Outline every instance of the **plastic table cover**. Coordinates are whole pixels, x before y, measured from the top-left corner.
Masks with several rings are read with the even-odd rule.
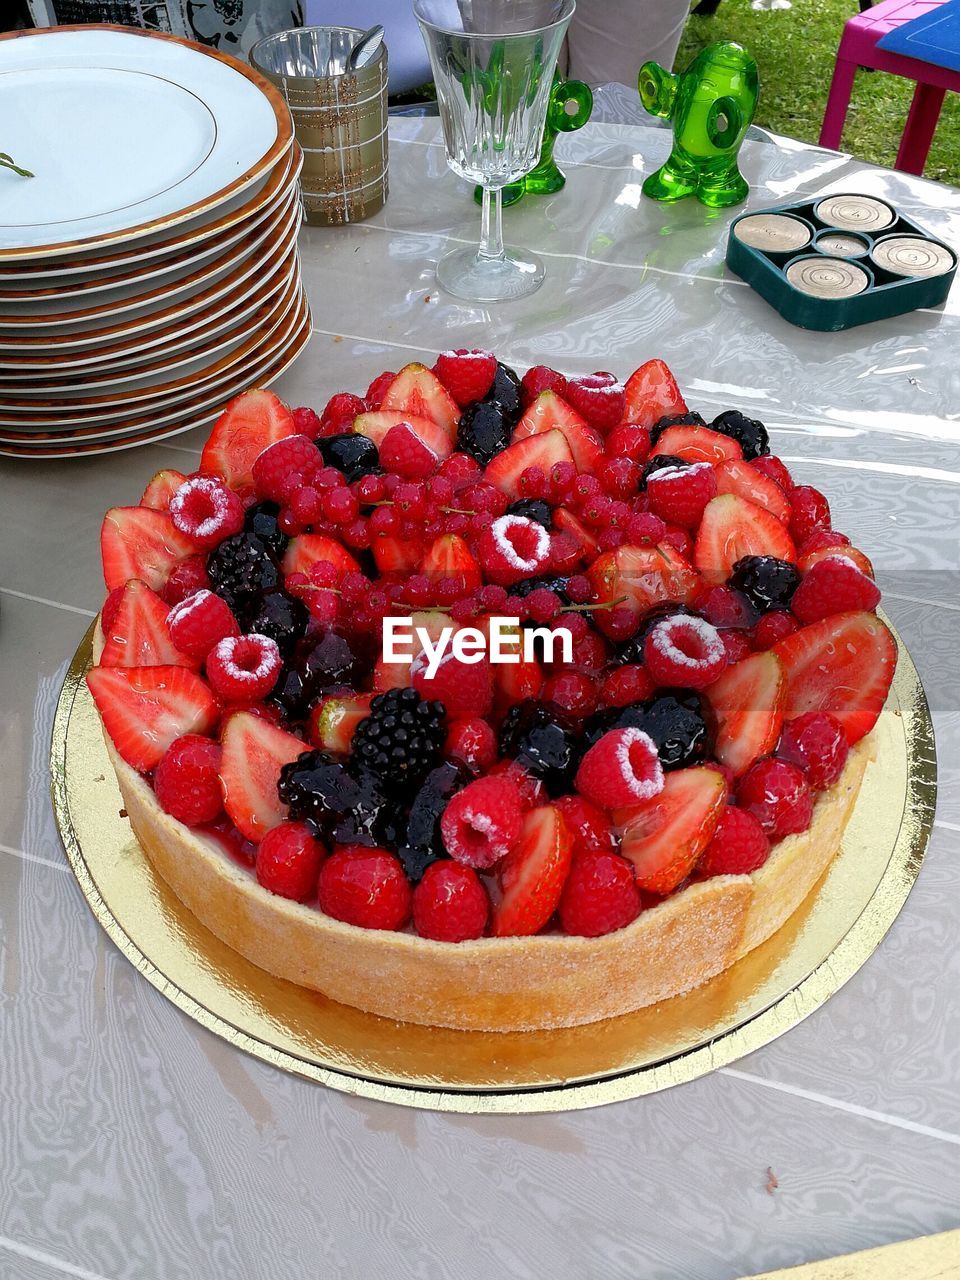
[[[276,388],[289,402],[320,406],[335,389],[363,390],[376,373],[455,345],[488,346],[519,369],[544,360],[572,373],[608,368],[625,375],[651,355],[667,358],[691,404],[710,415],[732,405],[762,418],[796,476],[827,491],[838,523],[874,559],[893,621],[911,648],[932,702],[941,762],[938,824],[917,886],[880,950],[826,1006],[774,1044],[725,1070],[671,1091],[598,1110],[538,1117],[471,1117],[417,1112],[330,1093],[244,1056],[190,1021],[138,976],[98,929],[68,869],[49,808],[47,756],[53,706],[66,665],[102,596],[96,531],[108,505],[136,502],[148,476],[163,466],[193,469],[203,439],[198,433],[104,458],[0,466],[0,1276],[21,1280],[223,1277],[276,1280],[293,1276],[580,1277],[723,1280],[958,1225],[960,1176],[960,715],[958,711],[960,475],[960,288],[945,306],[829,336],[792,328],[722,265],[731,211],[653,204],[640,196],[642,177],[665,159],[670,134],[655,127],[595,123],[557,143],[569,183],[556,197],[526,200],[506,213],[507,236],[544,253],[549,277],[534,297],[496,309],[460,304],[437,290],[434,264],[451,240],[474,240],[479,216],[467,189],[447,171],[435,119],[391,122],[391,195],[384,210],[363,226],[303,230],[303,264],[316,326],[309,348]],[[949,243],[960,246],[958,191],[779,138],[746,143],[742,157],[753,209],[825,191],[864,191],[888,198]]]

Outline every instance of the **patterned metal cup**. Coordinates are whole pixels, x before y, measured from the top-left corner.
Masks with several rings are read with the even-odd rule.
[[[306,27],[281,32],[259,42],[251,51],[251,62],[281,90],[291,111],[297,139],[305,155],[300,184],[307,222],[319,225],[335,225],[363,221],[384,205],[388,191],[387,89],[388,77],[386,46],[382,45],[370,63],[347,75],[345,68],[348,53],[363,33],[360,29],[341,27]]]

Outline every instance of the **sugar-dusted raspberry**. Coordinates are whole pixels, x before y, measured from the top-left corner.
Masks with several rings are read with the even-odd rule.
[[[521,381],[521,399],[524,409],[539,395],[543,392],[549,390],[562,397],[566,398],[567,388],[567,380],[562,374],[544,365],[537,365],[530,368],[524,375]]]
[[[811,711],[785,723],[777,750],[777,756],[803,769],[810,785],[816,791],[824,791],[838,781],[846,763],[849,747],[841,724],[829,713]]]
[[[174,567],[162,589],[161,593],[165,603],[173,605],[202,589],[210,589],[211,583],[206,568],[206,556],[196,555],[187,558]]]
[[[841,547],[836,555],[831,555],[817,562],[808,570],[794,594],[791,603],[792,611],[802,624],[807,625],[837,613],[874,610],[882,597],[875,582],[858,565],[843,555]]]
[[[244,526],[244,507],[240,497],[216,476],[200,475],[189,479],[179,487],[170,502],[169,512],[174,526],[202,550],[209,550],[228,537],[239,532]]]
[[[167,626],[170,637],[177,649],[188,656],[204,659],[219,642],[228,637],[240,635],[239,623],[224,600],[219,596],[207,589],[201,589],[172,607],[167,617]]]
[[[752,626],[757,618],[757,611],[748,599],[739,591],[728,585],[720,585],[709,588],[697,597],[695,606],[698,613],[714,626],[718,628],[729,628],[746,629]]]
[[[314,409],[307,407],[296,407],[292,411],[295,432],[306,436],[312,439],[318,438],[323,432],[321,419]]]
[[[340,392],[333,395],[323,409],[320,419],[320,436],[325,437],[340,434],[352,430],[354,419],[367,410],[366,402],[352,393]]]
[[[556,807],[563,815],[565,821],[574,838],[574,847],[576,851],[591,852],[616,852],[617,847],[609,817],[603,810],[582,796],[574,794],[562,797],[554,802]]]
[[[787,468],[780,458],[775,455],[769,454],[758,457],[750,462],[750,466],[759,473],[773,480],[782,487],[784,491],[789,496],[794,487],[792,478]]]
[[[427,658],[425,654],[419,655],[412,665],[413,686],[425,700],[438,700],[444,704],[448,719],[456,719],[468,716],[486,717],[490,712],[493,704],[493,674],[491,664],[484,655],[479,662],[465,663],[451,652],[445,655],[432,678],[427,675]]]
[[[625,404],[625,395],[623,387],[612,374],[605,372],[596,372],[591,374],[567,379],[565,398],[588,423],[602,432],[606,432],[616,428],[623,418]]]
[[[256,851],[256,877],[260,885],[277,895],[300,902],[311,900],[316,896],[319,873],[326,851],[307,823],[298,821],[286,821],[267,832]]]
[[[176,739],[170,745],[157,766],[154,777],[154,788],[158,803],[164,811],[185,824],[192,826],[214,821],[223,810],[223,798],[219,774],[221,759],[221,748],[212,739],[196,734],[187,734]]]
[[[430,864],[414,890],[412,906],[414,927],[421,937],[446,942],[455,943],[482,937],[491,910],[488,895],[477,873],[470,867],[455,861],[443,859]]]
[[[384,849],[351,845],[338,848],[321,866],[318,885],[319,906],[324,913],[334,918],[359,927],[392,931],[401,929],[409,920],[412,907],[412,891],[399,860]]]
[[[433,475],[437,468],[439,459],[406,422],[399,422],[388,430],[379,448],[379,463],[384,470],[408,480],[423,480]]]
[[[483,869],[489,868],[504,858],[519,836],[522,820],[523,808],[519,791],[515,782],[506,776],[486,776],[473,781],[451,799],[440,820],[441,834],[445,848],[452,858],[466,865]]]
[[[766,650],[771,648],[779,641],[797,630],[799,625],[793,615],[788,610],[772,610],[761,617],[753,630],[753,646],[758,650]]]
[[[493,729],[487,720],[476,716],[454,719],[449,725],[444,751],[445,758],[461,761],[475,773],[485,772],[497,759],[496,736]]]
[[[735,875],[748,874],[756,870],[766,862],[770,851],[770,843],[757,817],[751,811],[729,804],[724,810],[714,834],[697,864],[696,875],[699,880],[719,875]]]
[[[609,730],[584,755],[574,779],[577,792],[604,809],[613,809],[651,799],[663,789],[664,778],[656,743],[638,727]]]
[[[471,350],[462,348],[439,354],[433,370],[437,377],[459,406],[463,407],[475,401],[482,400],[489,392],[497,371],[496,357],[491,353],[476,349]]]
[[[252,632],[248,635],[229,636],[221,640],[208,655],[206,662],[206,672],[210,685],[220,697],[229,702],[256,702],[266,697],[272,690],[279,676],[282,664],[279,648],[272,638]]]
[[[540,574],[549,561],[551,548],[550,534],[537,522],[522,516],[502,515],[493,521],[480,537],[478,544],[480,564],[487,579],[497,584],[506,585]]]
[[[789,532],[795,544],[799,546],[807,540],[813,532],[830,527],[831,517],[828,500],[821,492],[811,486],[796,486],[790,492],[791,514],[789,524]]]
[[[389,388],[395,380],[397,375],[392,371],[384,371],[373,380],[366,391],[364,399],[367,410],[372,411],[379,410],[383,400]]]
[[[813,796],[803,771],[796,765],[784,760],[767,757],[754,764],[739,781],[736,794],[736,804],[753,814],[771,840],[778,840],[789,834],[806,830],[812,818]]]
[[[557,673],[549,678],[544,685],[541,697],[543,701],[550,702],[559,707],[575,722],[581,722],[596,710],[599,699],[599,693],[597,681],[583,671],[565,670]]]
[[[726,650],[718,630],[703,619],[687,615],[675,615],[656,624],[647,635],[644,645],[644,658],[647,671],[656,685],[690,688],[705,688],[720,676],[728,664]]]
[[[253,478],[259,496],[283,505],[288,503],[298,488],[311,482],[319,473],[324,462],[312,440],[307,435],[291,435],[274,442],[261,452],[253,463]]]
[[[651,428],[632,423],[626,423],[615,427],[605,438],[605,451],[608,456],[626,456],[642,464],[648,456],[651,446]]]
[[[625,927],[640,915],[641,899],[636,883],[632,864],[618,854],[611,852],[584,852],[575,857],[563,889],[559,905],[560,924],[564,933],[577,936],[597,937]]]
[[[126,583],[111,590],[107,596],[101,609],[100,623],[103,635],[108,636],[116,618],[120,603],[126,589]]]
[[[715,470],[709,462],[695,462],[681,467],[669,466],[652,472],[647,479],[647,492],[651,511],[666,521],[693,530],[700,522],[705,506],[717,493],[717,483]]]
[[[604,706],[621,707],[645,699],[651,695],[655,686],[648,673],[641,664],[629,663],[613,669],[605,675],[600,686],[600,701]]]

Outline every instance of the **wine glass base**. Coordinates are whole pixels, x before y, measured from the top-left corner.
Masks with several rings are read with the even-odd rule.
[[[470,301],[485,302],[508,301],[527,296],[539,288],[545,276],[545,265],[536,255],[522,250],[507,249],[502,259],[481,257],[475,248],[469,247],[450,252],[438,262],[437,278],[443,288],[456,297]]]

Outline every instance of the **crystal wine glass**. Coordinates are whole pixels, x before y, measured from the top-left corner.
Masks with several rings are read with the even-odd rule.
[[[414,9],[427,47],[433,71],[449,167],[483,189],[480,247],[457,249],[441,258],[437,271],[439,283],[456,297],[483,302],[515,299],[533,292],[543,281],[545,269],[537,255],[517,248],[505,249],[502,236],[502,189],[527,173],[537,164],[557,57],[575,7],[574,0],[415,0]]]

